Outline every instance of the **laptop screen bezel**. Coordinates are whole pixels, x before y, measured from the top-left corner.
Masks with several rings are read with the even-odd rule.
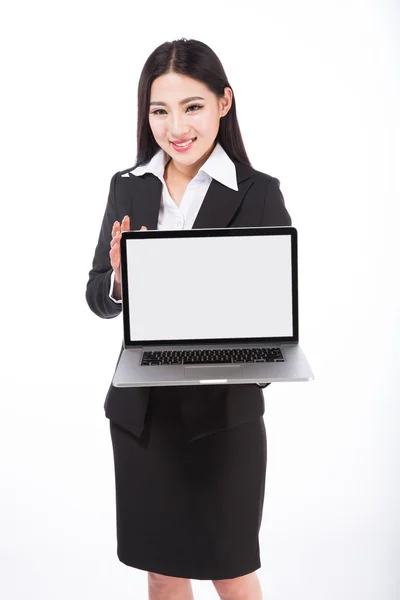
[[[245,344],[298,343],[299,339],[298,308],[298,265],[297,242],[297,229],[292,226],[276,226],[272,227],[243,227],[176,230],[138,230],[122,232],[120,245],[121,251],[121,263],[122,306],[124,337],[124,348],[131,348],[147,346],[186,346],[192,344],[206,345],[225,344]],[[164,340],[130,340],[130,334],[127,261],[127,240],[132,239],[171,238],[208,237],[252,236],[255,235],[290,235],[291,243],[292,289],[292,312],[293,336],[269,337],[223,338]],[[257,281],[254,281],[254,289],[257,290]]]

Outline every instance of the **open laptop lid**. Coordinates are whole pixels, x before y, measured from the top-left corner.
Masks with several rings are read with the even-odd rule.
[[[121,270],[124,343],[126,348],[147,345],[230,344],[298,342],[298,292],[297,229],[291,226],[216,228],[179,230],[148,230],[123,232],[121,238]]]

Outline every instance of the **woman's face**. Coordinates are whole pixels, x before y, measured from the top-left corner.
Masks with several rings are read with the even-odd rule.
[[[154,137],[157,143],[173,160],[175,164],[180,170],[189,174],[193,166],[201,166],[212,152],[219,128],[220,118],[226,115],[232,105],[232,90],[226,86],[224,97],[219,99],[200,81],[174,73],[168,73],[154,80],[151,87],[149,113],[149,123]],[[171,143],[196,137],[186,151],[181,152]]]

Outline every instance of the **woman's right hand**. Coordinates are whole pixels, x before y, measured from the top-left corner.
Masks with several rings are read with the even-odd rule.
[[[115,222],[112,229],[112,239],[110,243],[111,249],[109,253],[111,265],[113,269],[114,273],[114,281],[119,285],[121,281],[120,274],[120,241],[122,236],[121,232],[128,231],[130,230],[130,216],[125,216],[121,223],[118,221]],[[147,230],[147,227],[141,226],[140,230]]]

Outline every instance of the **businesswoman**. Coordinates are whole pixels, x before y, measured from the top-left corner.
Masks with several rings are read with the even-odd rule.
[[[117,556],[125,565],[148,571],[149,600],[167,599],[188,600],[193,599],[191,579],[212,580],[219,598],[227,600],[261,600],[261,588],[255,571],[261,566],[258,538],[263,510],[267,456],[263,392],[258,384],[124,388],[115,388],[111,383],[105,401],[105,414],[109,418],[115,470]],[[148,58],[141,73],[138,89],[137,159],[135,167],[114,173],[86,290],[86,299],[91,310],[102,318],[113,318],[121,313],[120,242],[122,231],[146,229],[173,229],[291,225],[277,178],[253,169],[247,156],[239,128],[233,91],[218,57],[205,43],[184,38],[158,46]],[[174,296],[174,289],[160,290],[159,307],[165,319],[179,319],[181,298]],[[180,276],[180,256],[170,256]],[[257,295],[257,280],[248,292]]]

